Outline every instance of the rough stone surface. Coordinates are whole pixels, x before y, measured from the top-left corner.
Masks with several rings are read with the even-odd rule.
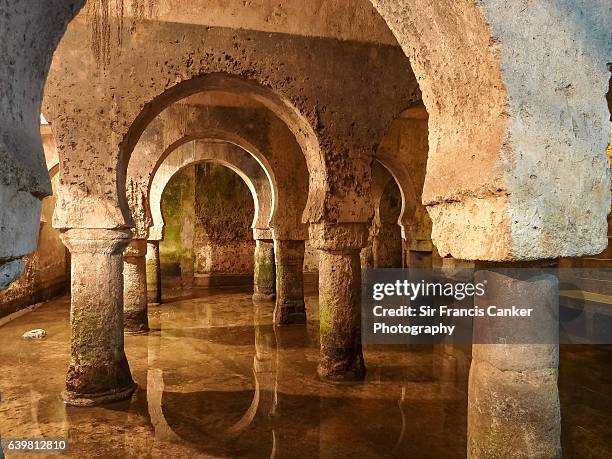
[[[150,240],[147,242],[146,265],[147,289],[147,296],[149,304],[160,304],[162,300],[161,267],[160,263],[159,242],[158,240]]]
[[[0,253],[0,289],[4,289],[21,274],[24,264],[18,260],[36,248],[41,205],[40,200],[51,193],[50,181],[44,161],[43,148],[39,131],[40,107],[43,87],[54,50],[68,23],[83,5],[84,1],[53,0],[33,3],[25,0],[10,1],[0,1],[0,165]]]
[[[45,301],[53,297],[66,292],[69,286],[69,263],[66,249],[59,237],[59,230],[52,228],[50,223],[55,203],[55,196],[50,196],[43,199],[39,228],[38,247],[33,253],[24,257],[23,262],[23,272],[18,275],[21,276],[5,290],[0,291],[0,317],[10,314],[30,305]],[[54,191],[57,184],[57,170],[52,166],[50,172]],[[7,270],[10,265],[4,265],[3,269]],[[18,265],[21,260],[14,260]],[[45,153],[47,154],[47,147],[45,143]]]
[[[164,177],[168,177],[167,166],[186,163],[189,158],[201,157],[231,164],[242,170],[254,185],[261,205],[256,216],[255,228],[273,227],[277,238],[306,238],[307,230],[302,220],[308,194],[308,172],[305,159],[291,131],[273,112],[243,94],[233,95],[230,100],[234,107],[226,107],[228,97],[209,92],[187,99],[189,103],[174,104],[158,115],[145,130],[134,150],[128,168],[128,182],[135,184],[148,195],[154,227],[159,225],[159,208],[157,199]],[[134,204],[131,210],[137,228],[146,225],[147,209]],[[205,148],[201,145],[210,145],[211,141],[216,141],[217,148]],[[226,147],[232,143],[235,148]],[[207,141],[192,143],[196,140]]]
[[[71,319],[70,361],[66,381],[66,389],[63,396],[66,403],[79,406],[90,406],[129,398],[136,387],[132,379],[124,348],[123,325],[123,251],[131,239],[131,234],[128,230],[84,229],[72,229],[62,233],[62,239],[72,254]],[[97,268],[92,272],[92,266]]]
[[[149,192],[149,199],[153,225],[163,230],[164,222],[161,210],[161,200],[163,192],[171,178],[182,169],[191,165],[208,162],[224,165],[240,176],[247,186],[253,197],[255,208],[255,216],[251,225],[253,229],[268,229],[272,215],[273,195],[269,180],[260,164],[246,151],[232,144],[215,142],[198,142],[194,141],[179,147],[170,154],[159,167],[152,180]],[[208,188],[222,185],[205,180],[202,186]],[[137,211],[132,213],[135,222],[139,220]]]
[[[115,31],[120,24],[120,44],[108,41],[108,59],[102,62],[85,46],[90,32],[84,13],[71,23],[55,55],[45,94],[45,116],[50,120],[57,139],[63,168],[58,210],[54,224],[59,227],[95,226],[118,227],[131,223],[126,199],[122,195],[130,155],[144,129],[157,114],[175,101],[206,90],[248,93],[283,120],[302,149],[310,174],[309,204],[306,215],[309,220],[366,221],[370,214],[369,189],[370,160],[391,121],[420,95],[408,60],[397,46],[320,38],[296,37],[280,34],[166,22],[162,16],[142,21],[109,16],[109,27]],[[74,160],[83,152],[87,152],[87,168],[74,167]],[[96,113],[95,122],[86,123],[75,113]]]
[[[372,0],[411,60],[429,115],[429,153],[423,198],[433,222],[432,238],[442,256],[448,254],[461,259],[502,260],[551,258],[601,252],[606,244],[606,217],[610,207],[610,172],[605,152],[610,130],[605,98],[610,76],[605,67],[612,54],[611,26],[612,6],[607,0],[568,2],[505,2],[500,0],[436,2],[404,0]]]
[[[147,284],[146,262],[147,240],[133,239],[125,250],[123,256],[124,261],[123,270],[124,289],[123,291],[124,327],[125,333],[134,334],[141,334],[149,331],[148,318],[148,307]]]
[[[373,175],[373,192],[374,216],[366,249],[371,246],[371,267],[378,269],[402,267],[402,233],[399,221],[403,202],[400,190],[392,175],[379,163],[375,161]],[[368,254],[362,252],[362,258]]]
[[[561,458],[561,426],[558,390],[557,385],[559,357],[558,334],[558,280],[552,276],[544,276],[522,279],[509,275],[482,271],[477,274],[478,280],[487,282],[486,297],[476,297],[475,301],[478,306],[519,304],[524,307],[535,307],[536,318],[533,329],[513,327],[511,320],[475,318],[474,335],[475,343],[491,343],[473,345],[469,384],[468,405],[468,458],[490,457],[495,458]],[[530,343],[526,344],[502,344],[507,342]]]
[[[337,382],[362,380],[366,373],[361,344],[361,274],[359,250],[354,248],[349,248],[343,251],[320,250],[319,283],[320,358],[318,368],[318,373],[321,378]]]
[[[254,290],[253,299],[256,301],[270,301],[276,299],[276,268],[275,259],[274,240],[257,239],[256,244],[254,258]]]

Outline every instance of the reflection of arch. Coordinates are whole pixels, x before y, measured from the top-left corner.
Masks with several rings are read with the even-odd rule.
[[[214,436],[226,440],[236,438],[252,426],[258,414],[263,417],[268,418],[274,414],[277,403],[277,365],[273,357],[276,350],[276,340],[274,328],[269,325],[270,315],[263,303],[255,305],[254,316],[255,338],[254,342],[255,352],[252,370],[254,386],[253,391],[253,397],[249,406],[239,419],[226,429],[214,432]],[[165,391],[164,372],[159,366],[158,361],[162,348],[161,343],[163,336],[149,336],[148,347],[147,395],[148,410],[152,425],[157,439],[168,441],[185,441],[172,428],[166,419],[163,407],[163,395]],[[275,444],[273,438],[273,450]]]
[[[161,236],[161,231],[164,225],[164,221],[161,209],[161,197],[167,184],[173,176],[181,170],[191,165],[208,161],[219,163],[231,169],[243,179],[253,196],[255,211],[253,222],[253,228],[267,228],[271,217],[273,192],[268,177],[258,162],[248,153],[236,145],[207,139],[207,141],[198,141],[192,140],[187,143],[182,143],[166,156],[165,160],[157,167],[149,191],[149,200],[153,225],[150,238],[155,239]]]

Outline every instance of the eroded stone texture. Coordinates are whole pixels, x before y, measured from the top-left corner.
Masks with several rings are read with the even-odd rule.
[[[53,52],[68,23],[83,5],[84,0],[53,0],[33,3],[26,0],[0,2],[0,165],[0,245],[0,290],[9,286],[23,271],[22,257],[35,249],[38,238],[41,204],[40,200],[51,193],[51,186],[44,158],[39,128],[42,91]]]
[[[391,175],[387,172],[388,179],[382,188],[380,197],[376,206],[373,224],[372,245],[374,267],[378,269],[391,268],[402,268],[402,249],[403,251],[401,228],[398,223],[402,207],[402,198],[397,184]]]
[[[278,325],[306,324],[306,310],[304,300],[304,284],[303,273],[305,244],[303,240],[294,241],[282,240],[275,240],[276,269],[276,306],[274,312],[274,323]]]
[[[423,199],[433,221],[432,237],[441,255],[451,254],[454,258],[490,260],[536,259],[601,252],[606,244],[606,216],[610,207],[610,171],[604,154],[609,135],[609,117],[604,96],[608,87],[609,74],[604,66],[612,54],[611,26],[612,6],[609,1],[550,2],[458,1],[438,2],[403,0],[372,0],[409,57],[418,79],[429,114],[429,155]]]
[[[43,199],[42,204],[41,220],[39,224],[39,241],[37,250],[23,258],[24,266],[23,274],[5,290],[0,291],[0,317],[12,313],[29,305],[45,301],[57,295],[65,293],[68,288],[68,278],[69,264],[66,248],[59,238],[59,230],[52,228],[50,223],[56,198],[52,196]],[[53,186],[58,182],[56,174],[53,178]],[[21,260],[15,260],[18,264]]]
[[[209,162],[196,166],[196,187],[195,202],[196,220],[193,251],[194,255],[196,275],[224,276],[235,274],[243,274],[250,279],[253,272],[253,256],[255,245],[251,228],[257,205],[257,197],[249,187],[245,178],[226,166]]]
[[[161,269],[159,247],[159,240],[147,240],[146,265],[147,293],[148,304],[160,304],[162,300]]]
[[[432,250],[433,246],[431,240],[432,223],[425,206],[421,203],[429,148],[428,141],[428,114],[422,105],[418,104],[401,113],[400,117],[394,121],[384,138],[377,152],[373,170],[374,177],[391,175],[399,188],[402,197],[401,210],[398,220],[401,228],[405,249],[425,252]],[[384,190],[377,189],[381,197]],[[382,171],[377,164],[383,164]]]
[[[193,285],[194,266],[193,245],[195,229],[195,167],[184,169],[169,182],[162,197],[162,208],[166,223],[163,229],[163,239],[160,243],[160,254],[162,273],[177,266],[182,283],[186,286]]]
[[[270,239],[260,239],[256,238],[256,244],[254,258],[254,292],[253,297],[254,301],[270,301],[276,299],[276,269],[275,258],[274,241]]]
[[[59,211],[56,215],[56,227],[80,226],[89,220],[97,220],[100,226],[115,227],[130,223],[126,201],[116,192],[123,189],[129,157],[140,135],[155,115],[173,102],[207,89],[246,92],[266,106],[287,124],[304,153],[310,174],[311,199],[307,217],[314,221],[324,218],[341,221],[366,220],[371,210],[369,203],[369,160],[391,120],[420,95],[408,61],[398,47],[393,46],[305,37],[168,22],[161,15],[152,20],[108,17],[113,30],[121,23],[121,46],[110,42],[108,71],[103,71],[89,49],[81,45],[88,40],[89,30],[85,15],[81,15],[71,24],[56,54],[46,89],[46,112],[56,134],[63,164]],[[81,152],[87,152],[87,170],[70,167]],[[74,113],[95,113],[95,123],[86,123]],[[87,190],[72,185],[87,182]],[[358,76],[346,80],[346,73]],[[336,171],[335,176],[327,175],[328,170]],[[156,46],[141,46],[145,42]],[[86,204],[76,206],[77,200]]]
[[[72,254],[71,337],[70,361],[66,382],[66,389],[63,396],[66,403],[78,406],[90,406],[129,398],[136,387],[132,379],[124,350],[123,323],[123,251],[131,239],[131,233],[126,230],[86,229],[72,229],[62,233],[61,238]]]
[[[363,379],[366,371],[364,363],[361,342],[361,280],[360,251],[367,241],[367,228],[365,224],[353,223],[355,224],[315,224],[310,227],[311,242],[319,251],[319,310],[320,332],[320,359],[318,369],[319,376],[332,381],[350,381]]]
[[[183,103],[175,104],[160,113],[147,128],[135,148],[130,160],[128,171],[129,182],[137,183],[139,188],[147,190],[154,226],[160,226],[159,197],[172,172],[192,162],[210,160],[230,165],[253,185],[258,203],[258,209],[253,224],[255,229],[273,227],[276,237],[290,239],[307,237],[307,226],[301,222],[308,194],[308,171],[303,153],[290,130],[277,116],[263,105],[245,94],[221,94],[209,91],[190,97]],[[134,219],[146,216],[147,210],[136,207],[130,207]]]
[[[526,280],[510,273],[504,274],[482,271],[477,274],[477,281],[487,280],[486,297],[476,297],[475,304],[485,308],[492,304],[508,306],[534,307],[535,320],[529,322],[532,327],[515,327],[516,323],[505,317],[494,319],[475,318],[474,323],[474,342],[492,344],[473,344],[469,383],[468,406],[468,458],[561,458],[561,423],[557,383],[559,358],[558,335],[558,280],[553,275],[538,275]]]
[[[124,327],[125,333],[132,334],[141,334],[149,331],[148,316],[147,277],[146,266],[147,240],[133,239],[124,252],[124,266],[123,270],[124,288],[123,296],[124,298]]]

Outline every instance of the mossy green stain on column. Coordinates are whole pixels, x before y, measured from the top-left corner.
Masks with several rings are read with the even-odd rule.
[[[164,239],[160,243],[160,259],[162,263],[179,263],[185,259],[192,258],[193,245],[186,243],[185,231],[191,222],[193,225],[194,211],[194,171],[191,167],[179,172],[171,179],[166,187],[162,196],[162,212],[165,224],[164,231]]]

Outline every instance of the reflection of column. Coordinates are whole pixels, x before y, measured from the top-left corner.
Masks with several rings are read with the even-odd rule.
[[[296,415],[302,415],[301,411],[296,411],[296,405],[291,394],[295,394],[296,350],[306,349],[311,341],[307,327],[270,327],[273,334],[270,339],[275,347],[273,390],[273,405],[274,409],[273,426],[273,451],[269,458],[286,458],[296,456],[295,449],[294,433]],[[319,449],[318,433],[319,423],[310,427],[307,435],[300,444],[300,457],[318,457]],[[317,419],[318,404],[308,403],[308,419]],[[301,396],[308,398],[307,393],[302,393]]]
[[[148,339],[148,360],[147,383],[147,401],[148,411],[156,441],[179,443],[181,440],[168,424],[163,413],[162,402],[165,386],[162,369],[158,368],[158,361],[162,337],[150,335]]]
[[[125,399],[130,397],[136,387],[132,379],[124,349],[123,326],[123,281],[122,277],[123,263],[122,251],[130,241],[131,235],[128,230],[110,229],[69,229],[61,234],[62,240],[71,252],[72,258],[71,302],[71,354],[66,383],[66,390],[63,395],[66,403],[79,406],[88,406]]]
[[[517,274],[506,271],[502,274],[489,271],[481,271],[476,274],[478,283],[487,280],[486,297],[476,297],[476,304],[482,308],[492,304],[502,307],[533,307],[535,316],[528,321],[516,321],[506,317],[498,318],[475,318],[474,323],[474,343],[511,342],[512,344],[474,344],[468,391],[468,458],[497,457],[525,457],[554,458],[561,457],[560,432],[560,408],[557,384],[559,355],[558,342],[558,282],[555,276],[549,274],[520,279]],[[513,344],[518,342],[539,344]]]
[[[277,274],[276,275],[276,305],[274,313],[274,323],[278,325],[306,324],[306,313],[304,299],[303,270],[305,243],[303,240],[276,240],[275,245]]]
[[[263,239],[257,239],[256,243],[254,259],[255,264],[254,269],[254,289],[253,300],[258,301],[270,301],[275,299],[276,295],[276,272],[274,246],[273,240]]]
[[[162,300],[161,271],[159,248],[159,240],[149,240],[147,243],[146,264],[147,282],[147,292],[148,302],[151,304],[160,304]]]
[[[319,252],[319,309],[321,353],[318,372],[321,377],[332,380],[360,380],[364,378],[365,372],[361,342],[361,283],[360,250],[367,240],[367,227],[363,223],[328,224],[322,223],[310,225],[311,240]]]
[[[255,355],[253,368],[260,392],[259,399],[259,411],[265,416],[270,417],[275,414],[277,398],[275,388],[276,364],[273,353],[276,349],[276,339],[271,321],[267,308],[262,304],[255,304],[254,318],[255,334]]]
[[[146,262],[147,240],[132,240],[124,252],[124,266],[123,270],[124,286],[124,318],[125,332],[129,334],[141,334],[149,331],[148,319],[147,285]]]

